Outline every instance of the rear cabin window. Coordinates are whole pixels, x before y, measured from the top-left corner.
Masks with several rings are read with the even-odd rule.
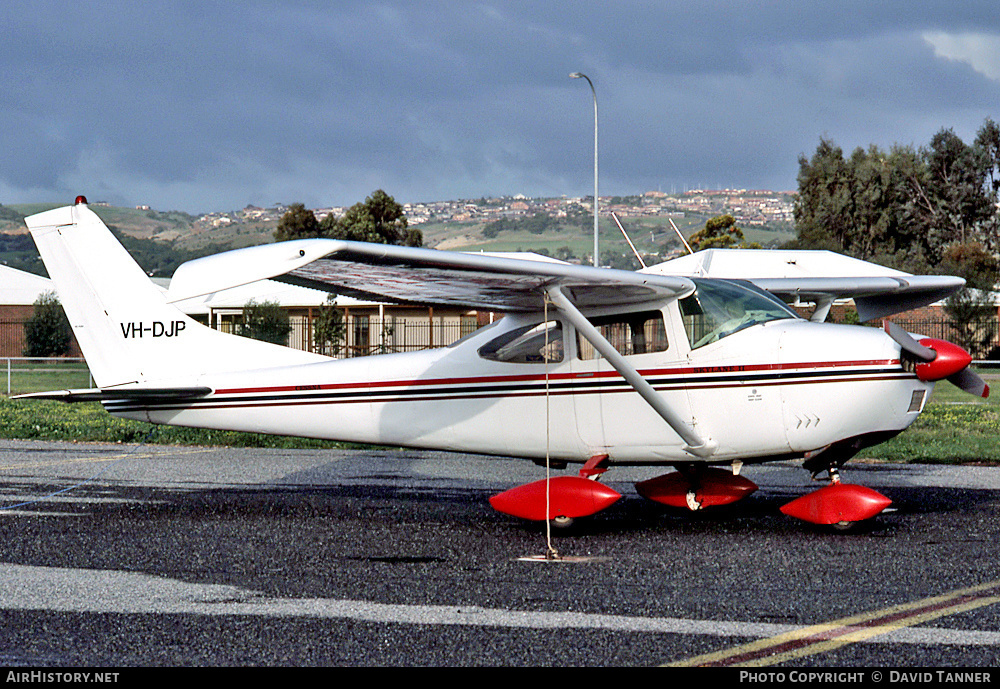
[[[564,355],[562,324],[558,321],[550,321],[546,323],[531,324],[505,333],[497,337],[479,349],[480,356],[486,359],[508,363],[531,363],[562,362]]]
[[[669,347],[662,313],[658,311],[646,311],[597,317],[588,319],[608,342],[620,353],[625,356],[666,351]],[[583,360],[599,359],[600,355],[590,342],[577,332],[577,345],[578,357]]]

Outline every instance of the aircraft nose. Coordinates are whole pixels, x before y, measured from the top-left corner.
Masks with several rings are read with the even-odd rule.
[[[903,357],[908,354],[915,363],[914,371],[920,380],[930,382],[946,379],[968,393],[985,398],[989,396],[989,388],[983,379],[969,368],[972,358],[970,354],[954,343],[934,338],[926,338],[916,339],[899,326],[885,320],[885,332],[901,346]]]

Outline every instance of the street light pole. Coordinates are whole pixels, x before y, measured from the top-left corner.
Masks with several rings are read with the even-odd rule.
[[[594,112],[594,196],[593,210],[594,220],[594,239],[593,264],[596,268],[599,264],[598,243],[598,105],[596,91],[590,78],[580,72],[575,72],[568,75],[572,78],[577,79],[582,78],[586,80],[590,86],[593,94]]]

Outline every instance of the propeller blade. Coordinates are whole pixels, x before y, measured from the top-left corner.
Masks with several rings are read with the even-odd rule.
[[[966,392],[984,398],[989,397],[989,387],[983,379],[969,368],[966,368],[953,375],[948,377],[947,380]]]
[[[939,352],[920,343],[901,327],[887,320],[883,323],[885,332],[907,352],[926,363],[917,365],[917,374],[923,380],[937,380],[940,374],[935,375],[930,371],[921,371],[921,369],[947,366],[949,362],[957,359],[955,350],[964,357],[964,362],[968,363],[969,355],[952,344],[936,340],[934,341],[945,354],[937,364],[929,364],[938,358]],[[989,387],[983,379],[966,366],[956,372],[947,376],[947,380],[966,392],[984,398],[989,396]]]
[[[890,321],[886,320],[884,323],[884,331],[905,350],[915,357],[924,361],[932,361],[937,357],[937,352],[930,348],[923,346],[901,327]]]

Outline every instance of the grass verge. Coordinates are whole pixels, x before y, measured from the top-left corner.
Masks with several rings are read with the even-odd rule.
[[[890,441],[862,451],[862,456],[889,461],[915,463],[976,464],[1000,464],[1000,413],[996,406],[981,404],[936,404],[930,403],[911,427]]]
[[[33,439],[55,441],[128,443],[146,442],[164,444],[283,448],[346,448],[359,446],[346,443],[252,433],[153,425],[148,423],[115,417],[107,413],[99,403],[67,403],[44,400],[13,400],[0,397],[0,439]]]

